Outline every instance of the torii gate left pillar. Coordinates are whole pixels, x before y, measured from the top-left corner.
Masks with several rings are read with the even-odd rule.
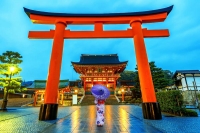
[[[34,23],[47,24],[55,24],[56,27],[55,30],[45,31],[29,31],[29,38],[46,39],[54,39],[53,44],[52,51],[49,68],[45,93],[45,99],[43,104],[40,109],[39,120],[52,120],[57,118],[58,102],[58,91],[62,58],[63,46],[64,39],[85,38],[133,38],[134,42],[140,82],[143,102],[142,106],[143,112],[143,117],[146,119],[152,119],[157,120],[162,119],[160,107],[158,102],[157,102],[154,88],[148,61],[144,40],[145,37],[165,37],[169,36],[168,30],[152,30],[142,29],[141,25],[144,23],[160,22],[164,21],[172,9],[172,6],[165,8],[156,10],[140,12],[128,13],[102,14],[73,14],[53,13],[37,11],[32,10],[25,8],[24,9],[30,18]],[[75,31],[65,30],[65,26],[69,24],[79,25],[94,24],[94,31]],[[131,29],[114,31],[103,31],[103,24],[130,24]]]
[[[39,116],[39,120],[46,120],[53,119],[57,118],[58,102],[58,93],[60,74],[61,67],[63,48],[64,38],[63,38],[66,25],[66,22],[58,21],[55,25],[55,29],[52,51],[50,63],[49,67],[49,71],[47,79],[46,87],[45,92],[44,103],[46,104],[42,104],[41,107]]]

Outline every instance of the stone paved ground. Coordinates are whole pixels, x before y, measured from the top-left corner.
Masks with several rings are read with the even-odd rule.
[[[9,108],[8,112],[0,112],[0,133],[99,133],[160,133],[164,132],[169,133],[200,133],[200,117],[165,117],[164,115],[162,120],[144,120],[142,115],[142,111],[141,107],[132,105],[106,105],[105,122],[104,127],[96,127],[95,122],[95,106],[81,106],[63,107],[59,107],[58,116],[56,120],[46,121],[38,121],[39,107],[33,108],[32,107],[26,108]]]
[[[128,110],[126,111],[139,119],[145,123],[154,127],[158,129],[163,132],[170,133],[200,133],[200,113],[199,110],[195,110],[199,115],[198,117],[167,117],[164,115],[162,116],[162,120],[149,120],[143,119],[141,107],[137,106],[121,106],[124,110]]]

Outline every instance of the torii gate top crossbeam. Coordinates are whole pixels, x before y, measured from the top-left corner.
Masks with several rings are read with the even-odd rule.
[[[67,22],[68,26],[70,24],[93,24],[99,22],[103,23],[104,24],[129,24],[131,20],[133,20],[136,18],[140,18],[142,21],[142,23],[159,22],[161,22],[165,20],[167,16],[171,11],[173,7],[173,5],[166,8],[165,8],[154,10],[139,12],[119,13],[115,13],[95,14],[83,14],[57,13],[45,12],[27,9],[28,8],[24,8],[24,10],[29,17],[33,23],[46,24],[54,24],[58,21],[56,20],[61,20]]]

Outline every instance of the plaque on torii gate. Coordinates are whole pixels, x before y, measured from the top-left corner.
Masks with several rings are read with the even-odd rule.
[[[96,14],[81,14],[63,13],[59,13],[43,12],[24,8],[24,10],[33,23],[42,24],[50,24],[55,25],[55,30],[45,31],[30,31],[28,37],[31,39],[53,39],[53,44],[50,62],[47,80],[45,94],[44,104],[41,105],[40,109],[39,120],[53,120],[57,118],[58,104],[58,91],[62,58],[63,47],[64,39],[97,38],[133,38],[137,64],[139,76],[142,95],[142,105],[143,115],[144,119],[151,119],[158,120],[162,118],[160,107],[157,101],[153,83],[149,65],[148,60],[147,52],[145,47],[144,38],[157,37],[168,37],[170,32],[166,29],[158,30],[153,30],[143,29],[141,25],[144,23],[163,22],[171,11],[174,6],[170,6],[162,9],[147,11],[140,12],[118,13]],[[70,29],[65,29],[67,25],[94,25],[94,31],[70,31]],[[126,30],[103,30],[103,26],[108,24],[130,24],[130,28]]]

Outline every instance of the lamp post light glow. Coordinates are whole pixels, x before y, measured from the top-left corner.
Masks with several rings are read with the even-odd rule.
[[[3,102],[1,108],[1,109],[5,111],[8,109],[6,108],[7,106],[8,99],[7,101],[8,97],[8,91],[10,87],[10,83],[12,78],[12,75],[15,69],[15,67],[11,66],[9,69],[10,71],[8,83],[8,86],[6,87],[4,87],[4,93]]]
[[[12,73],[15,69],[15,67],[11,66],[10,69],[11,75]]]
[[[79,93],[78,92],[77,88],[75,91],[75,94]]]

